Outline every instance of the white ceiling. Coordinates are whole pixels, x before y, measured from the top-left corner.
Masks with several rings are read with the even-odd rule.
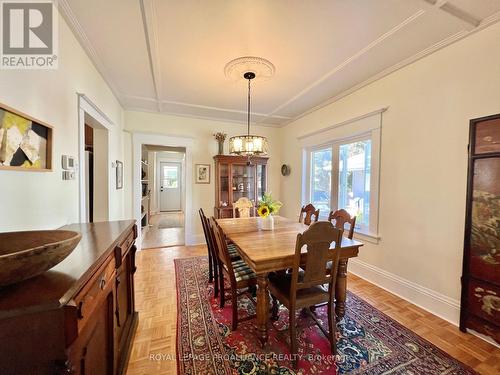
[[[187,116],[238,122],[246,122],[246,81],[232,82],[224,76],[224,66],[232,59],[243,56],[258,56],[270,60],[276,67],[275,76],[270,80],[256,84],[253,89],[252,105],[253,121],[264,125],[281,126],[319,107],[327,104],[393,71],[497,21],[500,17],[500,0],[266,0],[210,0],[59,0],[62,12],[83,46],[125,109],[151,111]]]

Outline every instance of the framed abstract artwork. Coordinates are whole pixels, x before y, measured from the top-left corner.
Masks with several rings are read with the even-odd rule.
[[[52,143],[53,129],[51,126],[15,110],[4,105],[0,104],[0,169],[16,170],[23,171],[52,171]]]
[[[196,164],[195,167],[195,182],[198,184],[209,184],[210,182],[210,164]]]
[[[463,332],[469,328],[486,335],[500,343],[500,190],[500,114],[471,120],[470,131],[468,177],[463,265],[460,328]]]

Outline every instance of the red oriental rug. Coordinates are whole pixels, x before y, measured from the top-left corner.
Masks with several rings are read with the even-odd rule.
[[[177,342],[178,374],[226,374],[387,374],[429,375],[442,374],[475,374],[475,372],[403,326],[352,293],[348,293],[346,315],[338,324],[337,358],[331,355],[329,342],[309,315],[299,312],[297,332],[298,336],[299,355],[298,368],[293,370],[289,348],[288,311],[282,306],[278,322],[269,322],[269,343],[265,350],[260,348],[254,329],[254,319],[239,324],[237,331],[231,332],[231,301],[227,302],[225,308],[220,309],[213,295],[212,285],[208,283],[208,260],[202,257],[175,260],[178,305]],[[239,317],[255,313],[255,306],[251,301],[252,295],[245,295],[238,298]],[[327,329],[326,306],[316,310],[316,314]]]

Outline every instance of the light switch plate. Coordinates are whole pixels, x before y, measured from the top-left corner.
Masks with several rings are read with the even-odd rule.
[[[75,172],[73,171],[63,171],[62,174],[63,180],[74,180],[75,178]]]

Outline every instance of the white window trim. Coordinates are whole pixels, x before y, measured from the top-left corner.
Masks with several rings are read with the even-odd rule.
[[[379,116],[378,126],[371,126],[363,132],[358,132],[349,136],[335,137],[331,137],[326,141],[321,142],[321,144],[311,145],[311,141],[307,139],[307,135],[299,138],[305,145],[303,149],[302,180],[302,204],[306,204],[310,202],[311,194],[311,172],[312,166],[311,153],[317,150],[332,147],[332,170],[331,195],[330,202],[332,209],[338,206],[338,194],[333,194],[334,191],[338,191],[338,173],[334,173],[335,169],[338,171],[339,155],[339,145],[360,140],[371,139],[371,150],[370,203],[370,210],[369,227],[360,230],[356,230],[354,237],[372,243],[378,243],[381,238],[379,231],[379,205],[381,146],[382,113],[388,108],[383,109],[369,113],[327,128],[323,131],[311,133],[311,137],[316,137],[324,133],[330,135],[333,129],[373,116]],[[320,212],[321,218],[326,218],[328,214]]]

